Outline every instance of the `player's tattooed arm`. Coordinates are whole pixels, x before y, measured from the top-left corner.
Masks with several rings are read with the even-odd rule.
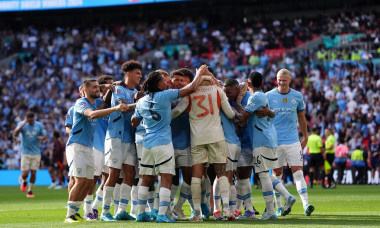
[[[252,114],[246,111],[243,111],[243,113],[239,121],[238,125],[242,127],[243,126],[247,124],[247,121],[248,119],[251,115]]]
[[[270,109],[266,106],[262,106],[262,108],[264,109],[255,111],[255,114],[260,118],[267,116],[271,117],[269,118],[274,118],[275,116],[275,115],[274,111]]]
[[[239,94],[237,96],[236,101],[236,105],[237,109],[241,114],[244,109],[244,107],[242,105],[242,101],[245,95],[248,90],[248,84],[246,82],[242,82],[244,83],[239,84]]]
[[[226,176],[226,164],[220,163],[214,163],[214,167],[215,173],[219,179],[222,176]]]

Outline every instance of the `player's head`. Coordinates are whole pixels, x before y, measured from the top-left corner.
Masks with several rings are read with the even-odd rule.
[[[114,77],[110,75],[102,75],[97,78],[97,81],[99,85],[108,84],[112,84],[114,80]],[[108,89],[103,87],[102,89],[101,87],[101,93],[104,94],[106,93]]]
[[[185,68],[180,68],[179,71],[181,71],[184,77],[185,87],[188,83],[189,85],[193,80],[194,76],[192,72],[189,69]]]
[[[291,80],[291,72],[289,70],[285,69],[280,69],[277,74],[277,78],[278,90],[282,93],[287,93],[289,89],[289,87]]]
[[[142,70],[143,68],[141,63],[137,61],[132,60],[125,62],[121,67],[121,69],[125,76],[125,81],[129,83],[129,81],[132,85],[136,86],[135,85],[139,84],[142,77]]]
[[[170,74],[166,71],[162,69],[157,69],[159,70],[155,70],[160,73],[161,73],[165,80],[167,87],[166,89],[169,89],[171,85],[171,81],[169,75]]]
[[[325,136],[328,136],[332,134],[331,130],[327,128],[324,130]]]
[[[227,96],[229,101],[235,101],[239,93],[239,82],[235,79],[231,78],[228,78],[225,82],[223,88],[223,89]]]
[[[252,87],[257,88],[261,88],[263,83],[263,77],[261,73],[255,71],[255,72],[250,73],[248,77],[249,80],[248,81],[249,86]]]
[[[162,91],[167,89],[167,86],[166,81],[164,77],[161,73],[157,71],[154,71],[149,74],[142,87],[143,91],[149,94]]]
[[[171,81],[171,88],[176,89],[180,89],[184,87],[185,86],[184,77],[183,73],[182,72],[178,70],[175,70],[171,72],[169,76]]]
[[[26,113],[26,117],[27,121],[30,125],[33,125],[35,121],[35,114],[32,112],[30,111]]]
[[[314,134],[318,134],[319,130],[319,128],[317,127],[313,127],[312,130],[313,135]]]
[[[79,89],[78,87],[80,97],[84,97],[84,88],[83,84],[79,86]]]
[[[60,133],[56,131],[54,131],[53,136],[54,139],[56,139],[60,138]]]
[[[83,83],[85,97],[88,98],[95,99],[100,97],[100,92],[99,85],[96,79],[86,79]]]

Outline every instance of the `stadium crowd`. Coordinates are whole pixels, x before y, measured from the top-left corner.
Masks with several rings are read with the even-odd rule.
[[[0,140],[0,157],[2,168],[11,169],[20,168],[20,142],[12,137],[12,131],[25,115],[27,110],[33,110],[37,115],[37,119],[43,123],[48,133],[48,143],[43,144],[43,166],[48,164],[49,154],[52,149],[52,132],[57,131],[64,135],[64,120],[68,109],[79,96],[78,88],[84,78],[105,74],[114,75],[116,80],[122,79],[121,64],[127,60],[138,58],[149,52],[153,52],[153,57],[147,57],[142,61],[144,68],[144,77],[153,70],[159,69],[170,70],[182,67],[197,68],[203,63],[207,63],[215,69],[215,74],[218,79],[236,78],[240,82],[245,80],[250,71],[258,71],[265,76],[264,91],[268,91],[275,86],[276,72],[283,67],[290,69],[294,78],[292,87],[304,94],[307,118],[310,127],[319,126],[322,137],[324,128],[332,128],[336,139],[345,142],[352,151],[360,144],[368,152],[369,145],[380,138],[380,112],[379,107],[380,65],[373,65],[371,61],[360,61],[346,62],[337,60],[331,63],[328,70],[317,57],[316,50],[304,50],[296,55],[288,55],[283,62],[273,61],[264,52],[268,49],[289,49],[311,40],[322,34],[335,36],[340,34],[361,32],[366,33],[375,44],[379,45],[379,14],[370,14],[347,13],[327,17],[301,18],[278,20],[254,21],[244,26],[218,25],[209,24],[207,18],[195,20],[189,19],[157,22],[153,24],[140,22],[113,26],[95,25],[87,27],[57,27],[53,30],[28,26],[21,31],[1,30],[1,57],[13,56],[9,65],[0,69],[1,100],[0,107],[0,121],[1,125]],[[164,45],[187,44],[178,48],[170,49],[161,49]]]

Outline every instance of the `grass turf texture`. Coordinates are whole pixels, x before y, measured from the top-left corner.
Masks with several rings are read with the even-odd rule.
[[[133,221],[109,222],[84,222],[77,224],[64,224],[64,220],[66,213],[67,189],[57,190],[51,190],[44,186],[35,187],[33,191],[35,198],[26,198],[26,193],[21,192],[19,187],[0,187],[0,227],[66,227],[70,226],[91,227],[163,227],[169,226],[176,227],[246,227],[250,226],[271,227],[288,227],[292,226],[301,227],[327,227],[331,226],[360,227],[380,227],[380,186],[371,186],[363,185],[361,186],[339,186],[335,189],[321,189],[319,185],[313,189],[309,189],[309,202],[315,206],[315,210],[311,217],[305,217],[303,213],[302,203],[296,191],[295,186],[287,187],[291,194],[295,195],[297,200],[290,215],[284,217],[280,217],[274,221],[241,220],[229,221],[215,221],[211,218],[201,223],[179,222],[172,224],[142,223],[137,223]],[[265,205],[260,189],[253,189],[252,194],[252,200],[256,209],[260,211],[260,215],[264,211]],[[190,208],[185,202],[184,209],[186,215],[190,216]],[[82,208],[79,213],[83,216]]]

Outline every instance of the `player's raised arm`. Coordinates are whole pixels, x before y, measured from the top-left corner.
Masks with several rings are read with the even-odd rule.
[[[95,119],[103,117],[108,115],[116,111],[120,111],[125,112],[127,111],[129,107],[125,104],[123,103],[113,107],[109,108],[100,110],[93,110],[89,108],[84,111],[83,115],[90,118],[91,119]]]
[[[205,74],[207,70],[207,65],[203,65],[198,69],[200,70],[197,70],[195,79],[189,84],[181,89],[180,90],[180,97],[184,97],[194,92],[198,86],[202,81],[203,79],[201,76]]]
[[[184,97],[178,104],[173,110],[172,108],[172,119],[173,119],[179,116],[182,112],[186,110],[186,109],[189,105],[189,99],[188,97]]]

